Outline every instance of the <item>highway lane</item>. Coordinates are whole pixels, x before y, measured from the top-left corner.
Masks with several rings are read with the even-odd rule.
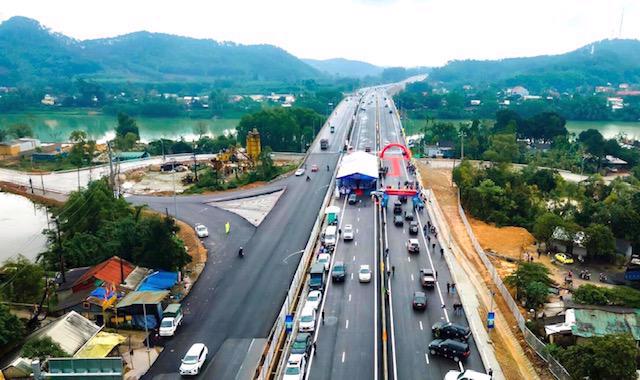
[[[178,378],[177,370],[182,357],[191,344],[198,342],[205,343],[209,349],[209,357],[213,357],[227,339],[242,339],[265,338],[269,332],[280,309],[299,261],[285,258],[305,247],[338,159],[341,142],[332,137],[329,150],[321,151],[317,139],[305,163],[309,166],[316,164],[321,169],[316,173],[309,173],[312,179],[309,183],[302,177],[289,176],[270,185],[287,188],[280,199],[261,225],[255,228],[239,216],[205,204],[215,198],[210,196],[178,197],[178,217],[189,224],[202,223],[208,226],[211,236],[204,240],[209,251],[207,265],[185,301],[186,307],[184,325],[178,330],[177,335],[165,342],[165,349],[145,377],[155,379]],[[336,136],[345,136],[348,124],[355,109],[355,101],[340,102],[330,122],[336,126]],[[163,212],[167,209],[172,214],[173,197],[132,197],[126,199],[135,204],[148,204],[151,208]],[[213,370],[210,358],[204,365],[200,378],[214,378],[220,373],[230,373],[228,368]],[[224,235],[223,228],[225,221],[232,223],[230,235]],[[245,257],[241,259],[236,255],[240,246],[244,247]],[[327,126],[319,133],[329,134]],[[328,164],[332,171],[325,169]],[[241,191],[234,194],[242,195]]]
[[[440,321],[451,321],[467,325],[466,316],[454,314],[452,305],[459,302],[457,294],[447,293],[446,283],[453,283],[445,261],[440,255],[440,248],[437,242],[434,248],[422,233],[417,236],[420,244],[420,254],[408,254],[405,244],[409,237],[407,224],[400,228],[393,225],[392,204],[396,197],[391,197],[387,210],[385,231],[389,250],[390,265],[395,267],[391,280],[391,296],[393,319],[391,336],[394,353],[392,357],[395,378],[400,379],[431,378],[435,379],[443,378],[447,371],[459,367],[454,361],[437,356],[433,357],[428,353],[427,346],[433,338],[430,330],[433,323]],[[379,94],[381,102],[381,138],[384,144],[398,142],[404,144],[395,107],[390,97],[383,90]],[[385,156],[384,164],[390,168],[384,183],[397,188],[399,182],[403,185],[406,180],[413,181],[414,177],[407,173],[406,164],[399,149],[390,149]],[[438,274],[437,287],[433,290],[427,290],[427,310],[423,312],[413,311],[411,303],[414,291],[423,290],[419,282],[419,268],[431,268]],[[467,368],[484,371],[476,345],[471,338],[470,342],[472,353],[463,365]],[[416,215],[422,232],[422,223],[426,223],[428,219],[427,212]],[[410,200],[404,206],[405,211],[414,212]],[[432,234],[431,241],[436,242]]]
[[[339,241],[332,258],[334,264],[338,261],[344,262],[347,268],[347,275],[344,283],[331,283],[327,286],[323,308],[325,316],[325,323],[318,326],[316,351],[309,367],[309,379],[376,379],[378,375],[378,348],[379,341],[377,337],[377,284],[375,252],[377,246],[376,213],[373,203],[369,197],[362,196],[355,205],[347,205],[345,197],[333,203],[342,207],[343,213],[340,224],[341,229],[347,224],[352,224],[355,233],[353,241]],[[375,151],[376,132],[375,105],[369,105],[369,96],[364,96],[366,110],[359,112],[350,142],[356,150],[364,150],[368,147]],[[368,265],[373,272],[372,282],[368,283],[360,283],[358,279],[358,271],[361,265]]]

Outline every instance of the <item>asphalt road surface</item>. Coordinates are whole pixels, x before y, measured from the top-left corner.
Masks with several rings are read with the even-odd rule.
[[[305,162],[309,167],[307,172],[313,180],[308,182],[302,177],[289,176],[270,185],[265,190],[284,187],[285,191],[272,210],[257,228],[235,214],[207,205],[207,203],[217,198],[210,196],[158,197],[128,197],[133,204],[146,204],[156,210],[173,214],[177,209],[177,217],[190,224],[202,223],[208,226],[210,237],[203,240],[209,251],[205,269],[184,302],[185,312],[184,324],[173,338],[166,340],[164,350],[145,377],[156,379],[180,378],[177,372],[182,357],[193,343],[202,342],[209,348],[209,357],[202,368],[200,378],[218,378],[223,374],[235,373],[239,370],[211,366],[212,359],[226,340],[240,341],[267,337],[281,307],[300,258],[291,254],[304,249],[328,187],[356,105],[356,100],[345,100],[338,105],[330,120],[337,130],[332,135],[326,125],[320,132],[322,138],[330,138],[329,150],[320,150],[318,138]],[[222,350],[221,355],[229,355],[229,360],[218,356],[215,363],[240,363],[235,358],[237,352]],[[232,225],[229,235],[224,234],[224,224],[227,220]],[[262,191],[253,189],[247,192],[239,191],[232,194],[239,196]],[[237,252],[240,246],[244,247],[245,257],[240,259]],[[310,167],[315,163],[320,171],[311,174]],[[225,194],[223,198],[228,199],[231,195]],[[238,343],[236,347],[246,347]]]
[[[465,314],[454,315],[453,304],[460,302],[457,294],[447,291],[446,283],[452,283],[451,275],[444,259],[440,254],[440,247],[432,234],[430,243],[422,233],[422,225],[427,223],[428,217],[427,212],[417,213],[413,210],[411,200],[402,206],[404,211],[414,213],[420,223],[420,233],[416,236],[409,236],[407,222],[401,227],[394,227],[392,205],[396,198],[391,195],[387,209],[385,231],[388,244],[390,265],[394,267],[390,282],[391,308],[391,321],[392,367],[393,379],[442,379],[449,370],[459,369],[459,364],[450,359],[430,355],[427,346],[433,339],[430,326],[439,321],[451,321],[468,326]],[[383,91],[378,91],[381,116],[381,139],[383,146],[389,143],[404,143],[396,110],[391,97]],[[383,165],[389,167],[389,171],[384,181],[385,186],[398,187],[398,182],[402,187],[405,181],[414,181],[415,178],[407,173],[406,163],[399,148],[391,148],[385,154]],[[436,288],[432,290],[425,290],[428,299],[426,310],[421,312],[412,310],[412,300],[414,291],[423,291],[419,281],[419,272],[420,268],[432,268],[438,275]],[[471,356],[461,364],[465,367],[484,372],[484,368],[473,338],[469,341],[471,348]],[[420,254],[408,254],[405,244],[410,237],[419,239],[420,247]],[[435,249],[430,245],[435,241]]]
[[[343,241],[340,237],[332,258],[333,262],[341,261],[345,263],[347,270],[345,283],[328,283],[323,309],[325,316],[324,324],[319,324],[317,333],[316,350],[308,370],[308,379],[376,379],[379,373],[378,369],[379,339],[377,334],[378,318],[377,276],[375,250],[377,237],[375,225],[376,213],[373,203],[369,197],[358,197],[358,204],[348,205],[344,196],[338,204],[342,211],[340,222],[341,230],[347,224],[352,224],[354,232],[354,241]],[[369,147],[375,154],[376,146],[376,120],[375,99],[370,98],[374,92],[370,90],[363,98],[361,106],[367,110],[359,111],[351,138],[351,143],[355,150],[364,150]],[[371,283],[360,283],[358,279],[358,271],[361,265],[368,265],[373,273]]]

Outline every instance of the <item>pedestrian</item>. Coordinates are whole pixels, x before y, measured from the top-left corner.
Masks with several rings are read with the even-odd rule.
[[[313,344],[314,355],[317,354],[317,348],[316,341],[314,341]]]
[[[451,290],[452,294],[455,294],[456,292],[455,283],[452,283],[451,286]]]
[[[389,247],[385,248],[385,256],[388,256],[389,252],[389,248],[387,248]]]
[[[435,275],[436,281],[438,277],[438,272],[436,269],[435,273],[436,277]]]
[[[493,371],[490,367],[487,372],[487,373],[490,377],[491,379],[493,375]]]
[[[443,248],[440,248],[441,257],[442,257],[444,252]]]
[[[326,311],[322,310],[321,315],[322,324],[324,324],[325,320],[325,312]]]
[[[446,307],[444,303],[443,303],[441,307],[443,309],[447,308]]]
[[[427,235],[427,239],[430,244],[431,241],[431,239],[430,235]]]
[[[393,264],[391,268],[392,270],[392,275],[396,274],[395,273],[395,267]]]
[[[434,243],[432,243],[432,250],[436,250],[435,249],[436,244]]]
[[[530,256],[530,262],[533,262],[534,261],[534,257],[532,256]]]
[[[450,293],[450,289],[451,285],[448,281],[446,285],[447,289],[447,293]]]
[[[338,234],[340,237],[341,233],[341,229],[342,228],[338,229]]]

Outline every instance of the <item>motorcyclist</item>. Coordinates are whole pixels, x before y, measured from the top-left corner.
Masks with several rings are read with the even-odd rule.
[[[330,171],[330,166],[329,165],[325,166],[327,167],[327,171]]]
[[[243,247],[240,247],[239,250],[239,256],[241,257],[245,256],[244,255]]]
[[[307,174],[306,179],[306,181],[310,181],[311,180],[309,176]]]

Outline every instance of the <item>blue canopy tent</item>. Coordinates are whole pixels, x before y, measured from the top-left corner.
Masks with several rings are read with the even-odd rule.
[[[172,288],[177,282],[178,277],[178,273],[176,272],[157,271],[150,275],[145,278],[140,285],[137,290],[140,291],[146,291],[167,290]]]
[[[343,157],[337,175],[338,187],[352,190],[367,191],[375,189],[378,176],[378,158],[371,154],[361,151],[357,151]]]

